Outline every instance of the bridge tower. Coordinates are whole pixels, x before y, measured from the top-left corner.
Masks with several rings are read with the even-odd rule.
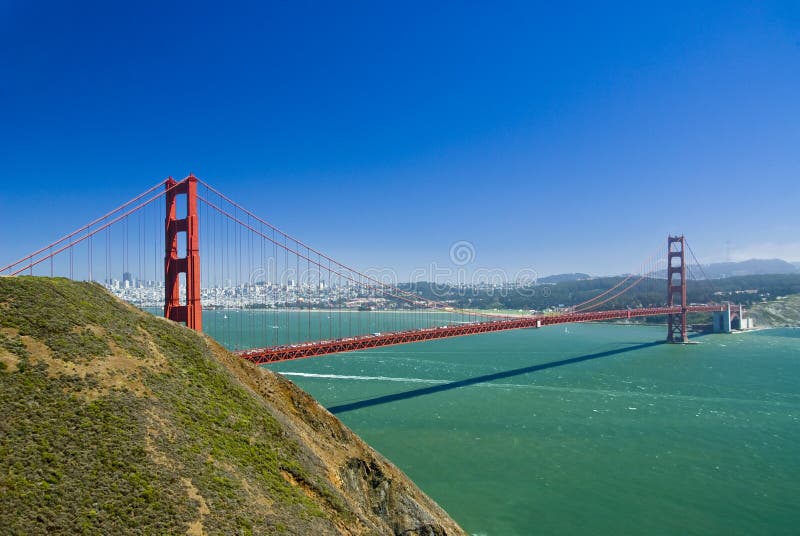
[[[667,342],[674,343],[688,343],[686,316],[687,298],[685,252],[685,241],[684,236],[668,236],[668,262],[667,277],[668,289],[667,306],[672,307],[678,305],[675,301],[680,300],[681,313],[668,315],[668,325]]]
[[[190,174],[186,179],[177,182],[170,177],[166,182],[165,257],[165,302],[164,317],[177,322],[185,322],[188,327],[198,331],[202,330],[202,316],[200,276],[199,239],[198,234],[199,228],[197,204],[197,178]],[[186,203],[186,218],[177,219],[177,200],[178,195],[185,195]],[[178,257],[179,233],[185,233],[186,257]],[[185,304],[180,303],[180,274],[185,274],[186,298]]]

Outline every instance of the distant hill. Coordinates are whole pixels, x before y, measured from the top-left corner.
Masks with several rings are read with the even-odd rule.
[[[800,272],[800,268],[796,265],[780,259],[751,259],[746,261],[713,263],[702,267],[709,278],[720,278],[750,275],[775,274],[791,274]]]
[[[755,304],[747,309],[747,314],[756,320],[756,327],[765,327],[800,326],[800,294],[793,294],[795,295],[782,296],[777,299],[762,303]]]
[[[537,283],[542,284],[553,284],[574,281],[578,281],[587,280],[592,278],[589,274],[581,273],[566,273],[564,274],[560,274],[543,277],[537,279]]]
[[[283,377],[233,356],[209,338],[120,302],[96,284],[71,282],[63,279],[2,277],[0,285],[0,534],[226,534],[373,535],[462,535],[466,534],[400,471],[372,449],[304,392]]]
[[[720,279],[724,278],[757,275],[770,275],[775,274],[779,275],[794,274],[800,273],[799,263],[792,263],[779,259],[751,259],[746,261],[713,263],[702,266],[702,271],[696,269],[694,265],[689,266],[691,273],[690,275],[698,279],[702,279],[706,276],[711,279]],[[662,278],[666,278],[666,269],[653,273],[654,277]]]
[[[706,276],[713,279],[753,275],[778,274],[795,274],[800,273],[800,262],[791,263],[781,259],[750,259],[745,261],[712,263],[702,266]],[[594,277],[584,273],[565,273],[538,278],[536,283],[543,284],[556,284],[590,280]],[[666,278],[666,270],[653,273],[653,277]],[[702,278],[702,273],[695,273],[695,277]]]
[[[631,307],[655,307],[663,305],[666,299],[666,280],[657,278],[633,279],[630,290],[618,296],[615,292],[607,296],[603,293],[624,282],[626,278],[622,276],[613,276],[532,286],[517,289],[465,288],[454,286],[428,284],[408,286],[425,298],[447,302],[456,307],[472,309],[534,310],[541,311],[562,306],[602,302],[602,307],[609,309]],[[747,305],[780,296],[800,293],[800,272],[789,274],[772,274],[737,276],[707,280],[688,280],[687,295],[689,303],[709,303],[727,301]],[[602,294],[606,297],[600,300],[592,300]]]

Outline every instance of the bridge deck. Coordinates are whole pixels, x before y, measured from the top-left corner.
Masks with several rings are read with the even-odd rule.
[[[551,325],[653,316],[662,316],[672,314],[681,314],[684,310],[680,306],[653,308],[627,309],[548,315],[527,316],[516,318],[505,317],[498,320],[386,333],[261,348],[236,352],[236,354],[257,364],[262,364],[386,346],[445,338],[517,329],[536,328]],[[686,313],[723,311],[727,310],[728,305],[701,305],[685,307]],[[732,312],[738,309],[731,307]]]

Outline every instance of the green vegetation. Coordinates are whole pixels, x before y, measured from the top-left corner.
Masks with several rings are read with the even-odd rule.
[[[115,300],[96,285],[71,283],[65,280],[4,279],[0,280],[2,347],[17,358],[16,372],[3,371],[0,404],[4,416],[0,429],[0,525],[14,533],[47,532],[80,532],[111,534],[134,526],[152,533],[181,532],[197,517],[198,505],[188,497],[184,478],[189,480],[212,510],[202,521],[206,530],[221,533],[249,533],[257,526],[286,526],[287,520],[256,506],[244,487],[248,482],[301,518],[322,515],[321,508],[281,475],[284,471],[312,486],[320,486],[296,460],[297,445],[286,439],[278,424],[250,392],[232,382],[201,337],[154,317],[143,315]],[[102,391],[103,379],[91,374],[52,374],[50,361],[83,362],[106,359],[113,353],[108,343],[92,331],[102,325],[117,346],[143,366],[128,379],[153,393],[153,397],[137,397],[134,389],[112,388],[97,397],[85,395]],[[22,340],[27,337],[45,344],[51,353],[34,358]],[[153,464],[148,443],[165,464]]]
[[[613,287],[624,279],[623,277],[602,277],[593,279],[561,281],[553,284],[542,284],[525,288],[481,289],[424,283],[405,285],[406,289],[416,292],[425,298],[445,301],[462,308],[514,310],[544,310],[562,305],[569,306],[589,300]],[[800,293],[800,274],[771,274],[729,277],[721,279],[688,281],[687,298],[690,303],[707,303],[727,301],[749,305],[780,296]],[[663,305],[666,294],[666,279],[650,279],[642,282],[625,294],[604,304],[604,308],[619,308]]]
[[[297,433],[288,433],[286,420],[277,420],[268,401],[253,392],[253,380],[289,383],[239,361],[209,340],[185,328],[137,310],[113,298],[98,285],[58,279],[23,277],[0,279],[0,526],[3,534],[178,534],[330,534],[358,519],[352,531],[363,534],[383,532],[369,515],[352,509],[359,501],[342,495]],[[365,452],[369,449],[350,434],[346,449]],[[308,397],[308,416],[323,411]],[[292,401],[278,401],[295,408],[301,392]],[[414,496],[415,505],[428,498]]]
[[[796,327],[800,326],[800,294],[793,294],[795,295],[781,296],[774,300],[754,305],[747,312],[748,316],[754,318],[757,327],[763,327],[767,326],[778,327],[789,326]]]

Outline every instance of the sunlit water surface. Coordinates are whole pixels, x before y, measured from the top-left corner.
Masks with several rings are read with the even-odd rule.
[[[402,469],[470,533],[487,535],[566,534],[799,534],[800,515],[800,330],[780,329],[740,334],[702,336],[695,345],[665,345],[663,327],[588,324],[506,332],[428,342],[273,364],[270,369],[283,373],[320,401],[366,441]],[[227,345],[243,347],[253,343],[247,335],[233,336],[228,330]]]

